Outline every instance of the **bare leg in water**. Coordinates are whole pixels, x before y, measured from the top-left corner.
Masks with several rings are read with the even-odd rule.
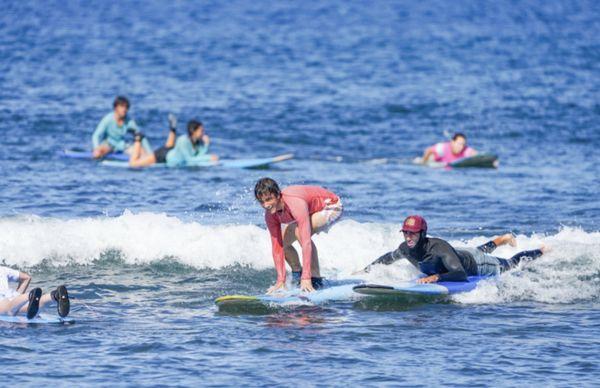
[[[155,164],[157,161],[154,152],[149,153],[145,153],[141,143],[141,136],[136,136],[134,143],[132,147],[132,152],[130,157],[129,164],[132,167],[146,167]],[[174,147],[176,139],[176,132],[170,129],[169,134],[164,146],[169,149]]]
[[[26,314],[29,303],[29,293],[19,295],[11,299],[4,299],[0,300],[0,314],[6,314],[14,316],[20,313]],[[40,309],[53,300],[50,293],[42,295],[40,299],[39,306]]]

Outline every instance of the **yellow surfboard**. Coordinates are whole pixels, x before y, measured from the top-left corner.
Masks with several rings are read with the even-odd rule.
[[[226,296],[222,296],[215,299],[215,302],[217,305],[225,303],[246,302],[253,301],[257,301],[261,300],[259,298],[255,296],[241,295],[224,295]]]

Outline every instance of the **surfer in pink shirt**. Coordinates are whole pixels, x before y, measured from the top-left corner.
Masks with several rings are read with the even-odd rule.
[[[270,178],[262,178],[255,184],[255,196],[265,210],[265,219],[271,238],[273,259],[277,273],[277,283],[269,289],[268,294],[285,287],[286,274],[285,261],[291,266],[293,279],[299,278],[301,290],[311,292],[322,286],[317,249],[311,238],[313,234],[326,230],[341,216],[343,209],[340,198],[335,194],[319,186],[296,185],[287,187],[281,190],[276,182]],[[297,252],[292,245],[298,239],[302,250],[302,266]]]
[[[448,164],[460,159],[467,157],[476,156],[477,151],[467,146],[466,136],[461,133],[456,133],[453,137],[451,141],[438,143],[426,149],[422,159],[422,163],[426,163],[433,160],[434,161]]]

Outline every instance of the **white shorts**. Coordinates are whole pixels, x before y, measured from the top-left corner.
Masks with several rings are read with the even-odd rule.
[[[343,211],[343,204],[340,198],[336,203],[331,204],[328,198],[325,202],[325,207],[320,211],[313,214],[318,214],[323,216],[325,220],[325,224],[318,227],[315,233],[319,232],[326,231],[336,222],[339,220],[342,215]]]

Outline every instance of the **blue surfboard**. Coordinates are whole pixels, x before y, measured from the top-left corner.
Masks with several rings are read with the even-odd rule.
[[[413,281],[403,283],[395,285],[361,284],[353,287],[354,291],[360,294],[378,296],[393,296],[412,295],[435,296],[442,296],[473,291],[481,281],[493,279],[496,277],[483,276],[485,277],[473,276],[468,278],[467,282],[443,282],[420,284]]]
[[[216,167],[240,169],[262,168],[267,167],[272,164],[288,160],[293,158],[293,154],[284,154],[273,157],[265,158],[239,159],[223,159],[216,161],[199,162],[185,167],[186,168],[195,168]],[[132,168],[127,162],[108,160],[103,160],[100,165],[111,167],[124,168]],[[146,167],[138,168],[135,169],[156,168],[165,168],[168,166],[164,162]]]
[[[43,314],[39,314],[39,315],[31,319],[21,315],[17,316],[0,315],[0,321],[9,323],[26,324],[71,324],[75,322],[72,318],[66,317],[65,318]]]
[[[65,149],[57,152],[57,154],[61,157],[73,159],[93,160],[92,152],[78,149]],[[110,153],[103,158],[103,160],[128,161],[129,159],[129,155],[119,152]]]

